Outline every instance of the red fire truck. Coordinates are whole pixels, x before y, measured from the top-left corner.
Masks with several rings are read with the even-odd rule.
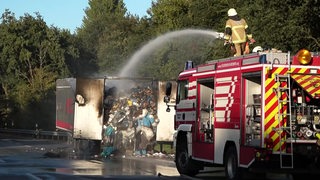
[[[184,71],[180,73],[177,82],[177,90],[175,102],[170,100],[171,86],[168,82],[164,100],[168,106],[167,111],[170,111],[170,106],[174,106],[175,112],[175,128],[174,143],[176,150],[175,162],[179,173],[193,176],[206,166],[224,166],[227,179],[240,179],[243,170],[259,170],[259,172],[268,172],[273,171],[290,173],[297,172],[306,172],[301,170],[309,170],[309,172],[315,172],[320,170],[320,75],[320,55],[303,49],[293,56],[288,53],[276,52],[260,52],[247,55],[211,61],[201,65],[194,67],[192,62],[188,62]]]

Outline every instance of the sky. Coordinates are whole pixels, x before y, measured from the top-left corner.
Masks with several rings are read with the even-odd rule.
[[[10,11],[14,13],[17,19],[27,13],[35,17],[35,12],[39,12],[42,17],[47,24],[49,26],[53,25],[59,28],[69,29],[71,33],[75,32],[76,28],[81,26],[83,18],[85,14],[84,11],[88,6],[88,0],[0,0],[0,11],[2,15],[5,11],[5,9],[9,9]],[[140,17],[147,15],[146,11],[151,7],[152,0],[124,0],[125,6],[126,4],[127,11],[134,15],[138,15]]]

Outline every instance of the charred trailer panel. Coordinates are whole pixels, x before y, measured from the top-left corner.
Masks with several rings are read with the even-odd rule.
[[[104,83],[104,79],[90,79],[78,78],[76,81],[75,104],[74,119],[74,125],[73,138],[75,139],[74,146],[78,155],[84,158],[90,157],[96,155],[100,154],[100,146],[102,137],[103,121],[103,109]]]
[[[66,131],[73,132],[74,118],[74,106],[75,98],[74,94],[75,94],[76,83],[76,79],[74,78],[67,78],[65,79],[58,79],[56,82],[56,127],[57,129]]]
[[[174,116],[175,112],[173,108],[170,108],[170,112],[168,112],[167,108],[169,108],[163,99],[165,97],[166,93],[166,82],[159,81],[158,83],[159,93],[158,91],[159,94],[157,98],[158,104],[157,108],[158,116],[161,121],[158,125],[158,129],[157,131],[156,138],[157,142],[169,143],[173,143],[174,127]],[[176,91],[177,87],[177,83],[173,81],[171,81],[172,87],[172,91],[169,104],[174,104],[175,102]]]
[[[75,96],[75,109],[74,126],[74,130],[73,134],[74,138],[84,139],[101,140],[102,136],[101,134],[103,123],[103,107],[104,83],[104,79],[77,79],[76,82],[77,86]]]

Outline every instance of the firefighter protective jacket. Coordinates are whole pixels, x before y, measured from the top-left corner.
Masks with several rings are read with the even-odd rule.
[[[243,43],[247,41],[247,37],[249,40],[252,39],[252,35],[250,34],[248,30],[248,26],[245,20],[244,19],[236,20],[230,18],[230,19],[227,20],[226,25],[225,40],[229,41],[231,37],[232,44],[233,43]]]

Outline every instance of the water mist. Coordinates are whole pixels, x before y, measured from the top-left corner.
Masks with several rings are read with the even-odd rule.
[[[154,39],[150,41],[145,45],[133,54],[133,56],[129,59],[127,63],[121,70],[119,74],[119,77],[129,77],[135,69],[137,64],[141,61],[143,61],[146,56],[152,53],[155,49],[160,47],[163,43],[167,42],[174,38],[179,38],[185,36],[192,36],[196,35],[201,36],[208,36],[213,38],[213,40],[222,36],[217,32],[210,30],[187,29],[186,29],[185,30],[181,30],[177,31],[169,32]]]

